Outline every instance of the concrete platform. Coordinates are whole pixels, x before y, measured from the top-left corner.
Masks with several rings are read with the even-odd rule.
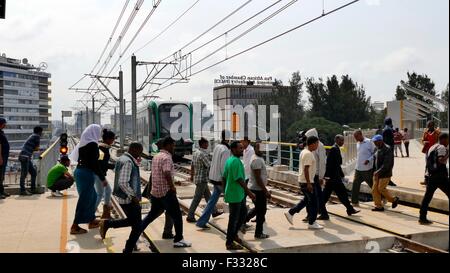
[[[308,230],[307,225],[301,221],[305,212],[295,216],[295,225],[291,226],[286,220],[284,215],[285,209],[275,208],[269,205],[265,223],[264,232],[270,235],[270,239],[260,240],[254,238],[254,228],[255,223],[251,223],[253,228],[244,235],[239,233],[240,237],[245,240],[250,247],[258,252],[275,253],[338,253],[342,252],[353,253],[358,253],[369,252],[369,246],[376,243],[381,251],[391,248],[394,243],[395,237],[391,234],[358,224],[341,218],[337,218],[332,221],[322,223],[326,226],[324,230],[316,231]],[[218,226],[221,230],[226,232],[227,228],[229,214],[227,212],[222,215],[209,221],[213,225]],[[183,200],[185,206],[189,206],[191,200]],[[197,213],[202,211],[198,208]],[[224,245],[224,237],[222,243]]]
[[[335,205],[327,206],[327,210],[331,213],[350,220],[359,223],[405,237],[418,242],[444,250],[449,250],[449,228],[448,224],[435,223],[432,225],[420,225],[418,222],[418,216],[414,216],[389,210],[382,212],[374,212],[370,210],[374,207],[369,204],[361,204],[359,208],[362,211],[358,214],[353,216],[347,216],[345,206],[337,204]],[[402,206],[399,204],[398,210],[402,211]],[[445,222],[441,217],[440,221]],[[333,219],[338,217],[331,216]],[[435,214],[433,217],[437,217]]]
[[[413,139],[410,145],[410,157],[406,158],[396,157],[394,167],[392,180],[398,185],[395,187],[388,187],[392,194],[399,197],[402,201],[417,205],[420,205],[423,199],[425,193],[426,187],[419,183],[424,180],[425,160],[424,155],[421,151],[421,144]],[[283,170],[277,172],[277,168],[268,168],[268,175],[270,179],[298,186],[298,173],[296,172]],[[437,189],[429,207],[439,210],[449,212],[449,199],[444,193]],[[366,183],[362,183],[360,192],[371,195],[371,189]],[[347,177],[350,182],[346,184],[347,191],[351,191],[353,184],[352,182],[354,174],[350,173]]]

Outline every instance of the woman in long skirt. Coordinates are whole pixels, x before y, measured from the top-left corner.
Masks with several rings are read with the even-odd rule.
[[[80,227],[79,224],[88,224],[89,229],[99,228],[99,221],[95,219],[95,215],[97,195],[94,187],[96,174],[102,182],[107,183],[105,177],[101,171],[98,159],[99,157],[99,149],[98,142],[101,136],[102,129],[100,125],[92,124],[87,127],[83,132],[81,136],[80,141],[70,155],[71,160],[78,163],[76,170],[74,172],[75,181],[79,197],[76,208],[75,216],[70,233],[73,234],[80,234],[87,233],[87,230]]]

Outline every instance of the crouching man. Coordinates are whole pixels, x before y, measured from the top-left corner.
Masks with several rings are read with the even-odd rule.
[[[47,177],[47,188],[51,190],[51,195],[55,197],[61,197],[64,195],[60,192],[69,188],[74,184],[74,180],[73,176],[69,173],[68,168],[70,165],[70,159],[66,156],[62,156],[59,161],[59,163],[52,167],[49,171]]]

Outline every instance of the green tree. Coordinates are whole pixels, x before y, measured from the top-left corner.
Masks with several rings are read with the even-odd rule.
[[[441,98],[442,99],[448,103],[445,105],[445,109],[444,112],[440,113],[441,125],[441,127],[445,127],[448,128],[449,124],[448,125],[449,117],[449,85],[448,83],[446,89],[442,92],[440,96]]]
[[[425,74],[421,75],[414,72],[413,73],[407,72],[407,81],[401,80],[401,83],[404,84],[405,83],[410,86],[418,89],[430,94],[434,96],[436,95],[435,87],[435,83]],[[423,96],[415,94],[406,90],[399,84],[396,89],[396,100],[405,100],[407,95],[413,97],[429,104],[432,104],[432,101],[424,98]]]
[[[323,117],[328,120],[344,125],[344,124],[364,122],[369,121],[370,117],[370,97],[366,97],[364,86],[360,86],[356,83],[347,75],[342,76],[340,83],[336,75],[334,75],[328,79],[324,85],[322,78],[317,81],[312,78],[307,79],[306,84],[306,90],[309,95],[309,104],[310,102],[309,116],[314,117]]]

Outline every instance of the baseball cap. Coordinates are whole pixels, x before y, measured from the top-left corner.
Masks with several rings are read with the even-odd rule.
[[[383,136],[379,135],[375,135],[372,139],[373,142],[379,141],[383,141]]]
[[[2,118],[0,118],[0,125],[5,124],[7,123],[6,119]]]

